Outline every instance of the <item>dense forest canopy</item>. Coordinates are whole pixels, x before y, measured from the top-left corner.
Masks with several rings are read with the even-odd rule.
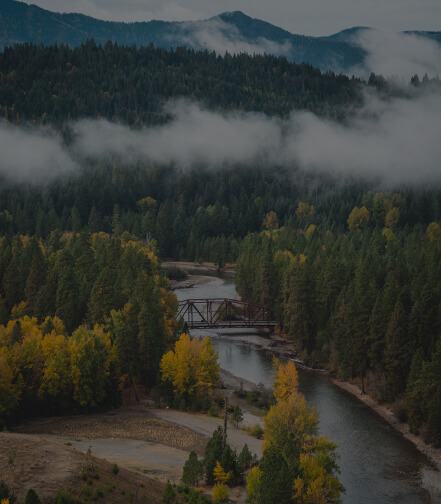
[[[319,114],[342,117],[344,107],[357,105],[361,99],[361,81],[332,73],[322,73],[310,65],[289,63],[286,58],[267,55],[250,56],[246,54],[218,56],[214,53],[198,52],[181,47],[174,50],[155,48],[151,45],[140,49],[120,46],[109,42],[102,47],[89,40],[74,50],[64,45],[44,47],[26,44],[7,48],[0,55],[0,95],[1,113],[12,121],[32,120],[61,126],[66,120],[87,117],[101,117],[123,121],[128,124],[140,126],[159,123],[166,120],[161,108],[166,100],[175,97],[191,97],[204,102],[211,107],[264,112],[265,114],[283,116],[295,109],[307,109]]]

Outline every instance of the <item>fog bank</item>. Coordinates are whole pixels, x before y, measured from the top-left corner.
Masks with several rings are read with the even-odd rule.
[[[135,163],[164,164],[172,163],[184,169],[197,165],[215,170],[234,165],[283,165],[287,167],[381,180],[384,185],[421,185],[441,182],[441,144],[439,136],[441,129],[441,95],[428,94],[411,100],[399,99],[385,101],[368,96],[365,105],[345,126],[319,117],[307,112],[294,112],[287,120],[271,119],[258,113],[214,112],[206,109],[201,104],[182,100],[169,103],[167,109],[171,119],[166,125],[138,130],[104,120],[82,120],[71,124],[74,140],[67,150],[52,129],[21,128],[0,122],[1,174],[14,181],[43,182],[75,170],[77,160],[112,156],[128,166]]]

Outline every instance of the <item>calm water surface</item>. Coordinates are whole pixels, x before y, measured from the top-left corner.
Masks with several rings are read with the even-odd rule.
[[[341,471],[340,479],[347,491],[342,500],[346,504],[387,504],[391,503],[420,504],[431,502],[427,491],[422,488],[422,474],[430,467],[428,459],[419,453],[414,446],[393,429],[376,414],[351,395],[335,386],[325,377],[299,369],[299,387],[309,403],[317,408],[320,421],[320,431],[338,444],[339,463]],[[231,338],[225,340],[215,332],[204,331],[210,335],[219,354],[219,360],[222,367],[233,374],[253,382],[271,386],[271,356],[253,345],[236,342]],[[234,283],[230,280],[212,278],[205,285],[175,291],[179,299],[224,297],[233,299],[235,295]]]

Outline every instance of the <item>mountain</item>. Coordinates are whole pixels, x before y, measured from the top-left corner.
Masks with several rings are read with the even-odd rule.
[[[29,42],[46,45],[57,43],[75,47],[92,38],[98,43],[104,44],[110,40],[121,45],[145,46],[152,43],[159,47],[170,48],[184,45],[196,50],[205,49],[219,54],[244,52],[251,53],[267,53],[286,56],[292,62],[307,62],[323,70],[345,71],[356,65],[362,65],[365,57],[365,51],[354,43],[354,38],[363,28],[352,28],[327,37],[316,37],[296,35],[266,22],[248,16],[239,11],[225,13],[207,20],[186,22],[171,22],[157,21],[128,23],[104,21],[80,14],[60,14],[14,0],[1,0],[0,9],[0,50],[10,45]],[[431,32],[431,38],[436,38],[436,32]]]

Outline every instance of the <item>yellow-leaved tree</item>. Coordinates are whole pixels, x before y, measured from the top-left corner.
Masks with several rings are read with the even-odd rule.
[[[283,364],[275,356],[273,359],[273,367],[277,373],[273,380],[273,393],[276,400],[279,401],[285,399],[294,392],[296,392],[298,388],[298,375],[297,370],[293,361],[288,361]]]
[[[360,232],[361,228],[368,222],[370,217],[369,212],[365,206],[363,206],[360,208],[356,205],[351,212],[347,220],[349,230]]]
[[[308,405],[303,395],[297,392],[294,392],[284,399],[278,401],[276,405],[272,406],[264,419],[264,449],[272,446],[278,450],[282,451],[288,439],[297,440],[302,447],[309,441],[309,437],[316,433],[318,421],[315,409]]]
[[[274,367],[278,370],[274,379],[273,392],[277,402],[270,409],[264,420],[264,439],[263,454],[258,470],[251,471],[247,479],[248,500],[250,503],[269,504],[276,502],[297,502],[301,504],[340,504],[340,494],[344,489],[336,475],[339,471],[336,462],[335,450],[336,446],[325,437],[317,437],[318,418],[315,409],[309,406],[304,397],[298,390],[298,377],[294,363],[290,361],[283,364],[274,359]]]
[[[227,484],[231,481],[233,477],[233,473],[231,471],[227,472],[224,470],[219,461],[218,460],[215,467],[213,470],[213,475],[216,483],[221,484]]]
[[[194,396],[211,395],[214,387],[219,386],[219,365],[217,360],[218,356],[209,337],[191,339],[188,334],[183,333],[175,344],[174,349],[165,354],[161,360],[160,367],[163,381],[168,381],[172,383],[176,393],[183,395]]]
[[[299,466],[301,477],[299,475],[294,482],[294,499],[300,504],[325,504],[339,501],[339,499],[342,487],[338,479],[333,473],[339,471],[330,454],[336,447],[335,443],[330,442],[324,437],[314,439],[312,449],[307,453],[301,453]]]
[[[262,475],[262,471],[257,467],[253,467],[249,472],[246,482],[247,482],[246,486],[247,494],[247,502],[250,504],[257,504],[259,493],[259,489]]]

